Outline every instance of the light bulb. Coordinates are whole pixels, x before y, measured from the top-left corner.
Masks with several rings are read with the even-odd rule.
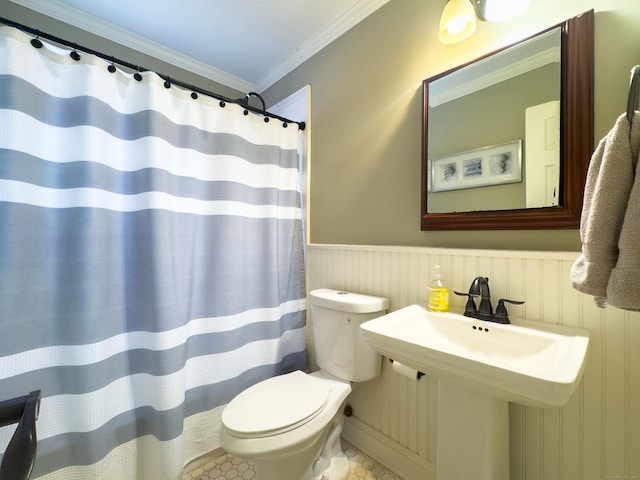
[[[529,7],[530,0],[475,0],[476,8],[479,17],[483,20],[491,22],[502,22],[516,17],[525,11]]]
[[[443,11],[440,22],[439,38],[441,42],[447,44],[460,42],[464,40],[474,33],[476,26],[476,16],[473,6],[469,0],[449,0]]]

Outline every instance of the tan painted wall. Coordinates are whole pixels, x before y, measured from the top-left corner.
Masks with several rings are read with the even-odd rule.
[[[461,44],[440,45],[437,35],[439,17],[445,2],[432,0],[392,0],[383,7],[267,90],[264,95],[269,103],[274,103],[307,84],[311,85],[311,123],[310,242],[317,243],[388,245],[408,245],[541,250],[578,250],[580,246],[578,230],[469,232],[421,232],[420,227],[420,184],[421,83],[424,79],[533,34],[592,8],[595,12],[596,53],[595,92],[595,140],[606,134],[616,118],[625,109],[630,67],[640,62],[640,6],[637,0],[563,0],[534,0],[524,16],[503,24],[480,23],[474,36]]]

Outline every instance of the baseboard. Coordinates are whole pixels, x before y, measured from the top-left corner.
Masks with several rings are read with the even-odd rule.
[[[436,480],[436,466],[367,425],[363,422],[353,417],[346,417],[343,432],[343,438],[405,480]]]

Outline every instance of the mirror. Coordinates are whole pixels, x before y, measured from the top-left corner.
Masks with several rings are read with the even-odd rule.
[[[558,204],[560,147],[561,29],[555,28],[429,82],[429,106],[428,152],[429,164],[428,213],[443,213],[475,211],[520,209],[524,208],[554,206]]]
[[[516,44],[424,81],[422,156],[422,230],[550,229],[579,227],[583,189],[590,157],[593,150],[593,11],[589,11]]]

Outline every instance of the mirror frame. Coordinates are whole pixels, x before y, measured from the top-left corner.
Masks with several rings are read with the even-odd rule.
[[[421,231],[440,230],[569,229],[579,228],[584,188],[589,163],[594,145],[594,12],[590,10],[541,32],[532,37],[556,28],[561,28],[561,140],[560,205],[556,207],[487,211],[442,213],[427,213],[428,173],[428,105],[429,83],[468,65],[512,46],[501,49],[423,81],[422,165]]]

